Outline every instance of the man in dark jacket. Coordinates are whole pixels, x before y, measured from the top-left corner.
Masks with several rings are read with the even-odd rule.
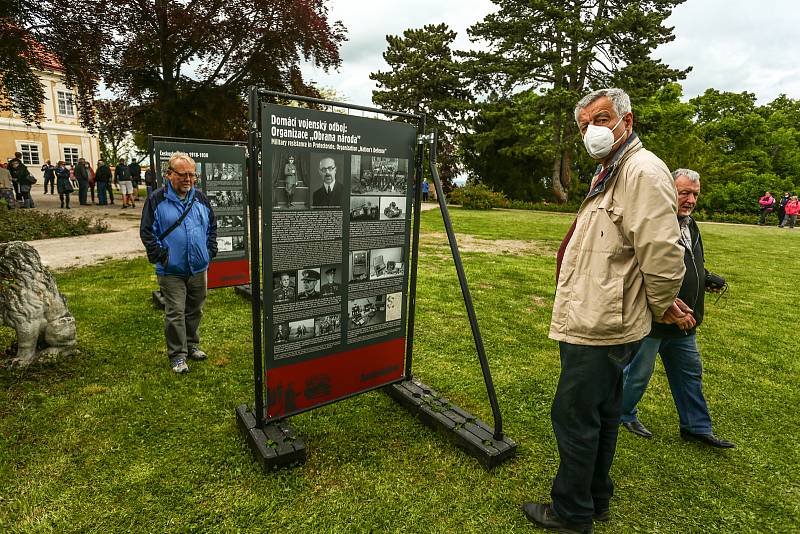
[[[44,194],[47,194],[48,184],[50,185],[50,194],[53,195],[55,186],[55,166],[51,164],[51,160],[47,160],[45,165],[40,168],[43,172],[44,186]]]
[[[702,323],[704,312],[704,291],[713,291],[707,284],[702,241],[697,223],[689,216],[695,207],[700,191],[699,173],[688,169],[677,169],[673,174],[678,195],[678,217],[681,229],[681,244],[684,249],[685,276],[678,296],[692,311],[685,320],[672,324],[653,322],[651,332],[643,341],[634,358],[624,371],[623,400],[621,422],[625,429],[644,438],[650,438],[653,434],[638,420],[636,406],[642,397],[652,375],[657,353],[660,353],[680,420],[680,436],[687,441],[692,441],[719,448],[734,448],[734,444],[713,435],[711,417],[702,390],[702,365],[696,341],[696,328]]]
[[[23,199],[19,187],[19,183],[17,179],[17,172],[19,168],[27,170],[25,166],[22,162],[22,154],[19,152],[15,152],[14,157],[8,161],[8,169],[11,175],[12,180],[12,184],[16,200],[21,202]],[[18,162],[18,166],[14,164],[15,161]]]
[[[138,197],[138,190],[141,180],[141,168],[138,162],[134,159],[132,159],[128,167],[129,172],[134,190],[135,197]]]
[[[112,174],[109,166],[102,160],[98,160],[97,164],[98,166],[95,175],[95,180],[98,193],[98,197],[99,205],[108,205],[107,194],[112,178]],[[111,202],[113,205],[113,194],[112,192]]]
[[[84,158],[79,158],[74,170],[74,173],[79,187],[78,196],[80,205],[89,205],[87,197],[89,186],[89,171]]]
[[[156,272],[161,292],[165,302],[165,333],[168,355],[172,370],[176,373],[188,372],[187,357],[196,360],[204,360],[207,356],[199,347],[199,327],[207,291],[207,271],[210,260],[217,254],[217,221],[206,196],[194,187],[196,179],[196,163],[186,153],[176,152],[170,157],[165,186],[148,197],[143,208],[140,226],[140,237],[146,249],[149,261],[156,264]]]

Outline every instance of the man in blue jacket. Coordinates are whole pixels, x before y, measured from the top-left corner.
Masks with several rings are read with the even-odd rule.
[[[156,264],[156,272],[161,292],[165,302],[165,335],[170,365],[175,373],[186,373],[189,369],[185,359],[202,360],[208,356],[199,348],[199,326],[202,316],[202,310],[207,292],[207,271],[210,261],[217,253],[217,224],[215,216],[206,196],[194,187],[196,179],[196,165],[193,159],[183,152],[175,152],[169,159],[166,185],[148,197],[143,208],[140,227],[140,237],[146,249],[149,261]]]

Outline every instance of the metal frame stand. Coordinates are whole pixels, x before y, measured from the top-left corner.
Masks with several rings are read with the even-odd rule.
[[[407,321],[405,379],[382,388],[386,393],[426,424],[442,432],[453,442],[479,461],[486,469],[491,468],[514,456],[517,444],[503,435],[501,415],[480,332],[438,173],[436,169],[436,133],[425,136],[426,115],[416,115],[252,88],[249,92],[249,124],[248,197],[250,228],[251,285],[235,287],[236,292],[250,299],[252,306],[252,318],[255,400],[252,411],[244,404],[236,408],[237,424],[258,462],[266,470],[302,463],[306,458],[305,444],[294,433],[286,420],[264,420],[264,383],[262,341],[262,306],[260,273],[259,178],[261,132],[259,131],[261,97],[266,96],[328,106],[333,106],[413,119],[418,122],[418,149],[415,160],[415,185],[409,287],[407,303]],[[430,167],[473,334],[495,423],[493,428],[440,395],[436,391],[415,379],[412,372],[420,225],[421,188],[426,143],[429,147]]]
[[[429,163],[443,220],[447,234],[484,379],[495,423],[494,429],[470,413],[453,404],[430,387],[414,379],[411,373],[411,349],[413,341],[414,307],[409,310],[409,340],[407,350],[407,373],[405,382],[386,387],[384,391],[428,426],[442,433],[458,446],[477,459],[481,465],[488,469],[496,466],[515,455],[517,447],[515,442],[503,434],[501,414],[479,327],[456,239],[447,207],[443,190],[436,166],[436,134],[435,129],[430,135],[420,135],[419,142],[420,147],[417,160],[418,172],[414,204],[415,210],[413,251],[412,252],[411,293],[415,296],[420,222],[421,172],[424,144],[429,144]]]

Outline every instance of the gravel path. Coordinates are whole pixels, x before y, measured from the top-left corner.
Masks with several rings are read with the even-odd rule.
[[[53,270],[58,270],[90,265],[113,259],[131,259],[145,256],[145,250],[139,238],[139,224],[143,202],[138,202],[135,209],[122,209],[119,203],[107,206],[79,206],[77,200],[77,192],[71,196],[71,208],[68,213],[74,216],[84,216],[100,218],[108,224],[111,232],[107,233],[65,238],[60,238],[31,241],[27,242],[38,251],[44,265]],[[51,212],[62,212],[58,195],[43,195],[39,184],[35,184],[33,194],[33,198],[38,210]],[[439,205],[432,203],[424,203],[421,211],[435,209]]]

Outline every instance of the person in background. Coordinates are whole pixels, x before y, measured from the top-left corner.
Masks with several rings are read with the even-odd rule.
[[[778,226],[783,228],[783,222],[785,215],[785,206],[790,199],[790,193],[785,191],[782,198],[781,196],[777,210],[778,218]]]
[[[702,364],[696,338],[696,329],[702,322],[704,314],[704,291],[719,292],[708,284],[704,260],[704,250],[699,228],[690,215],[695,208],[700,192],[700,175],[691,169],[678,169],[672,173],[678,197],[678,219],[681,230],[680,243],[684,250],[684,262],[686,270],[678,297],[691,310],[683,320],[674,324],[653,323],[651,331],[643,341],[632,361],[624,370],[623,396],[621,421],[623,428],[648,440],[653,435],[638,419],[637,406],[644,394],[653,373],[657,354],[661,356],[679,418],[680,434],[682,439],[718,448],[734,448],[735,444],[713,435],[711,416],[702,389]]]
[[[73,187],[73,189],[78,189],[79,185],[76,178],[74,165],[70,165],[69,170],[68,168],[69,173],[69,177],[71,184]],[[66,161],[65,164],[66,166]]]
[[[77,164],[75,165],[74,172],[78,185],[79,204],[83,206],[89,204],[87,200],[89,184],[89,172],[84,158],[79,158]]]
[[[147,190],[147,196],[149,197],[151,193],[155,190],[157,186],[156,175],[154,169],[149,166],[145,173],[145,183]]]
[[[69,169],[67,169],[64,161],[59,161],[55,170],[57,190],[59,194],[59,197],[62,209],[70,209],[70,195],[74,190]]]
[[[767,215],[773,211],[775,204],[775,200],[770,191],[767,191],[764,196],[759,199],[760,210],[760,214],[758,224],[760,225],[764,225],[766,220]]]
[[[22,154],[19,152],[15,152],[14,157],[8,161],[8,169],[11,175],[12,179],[12,183],[16,201],[22,201],[22,197],[20,193],[19,186],[16,175],[19,168],[27,169],[22,161]],[[14,161],[18,161],[19,165],[14,166]]]
[[[13,209],[16,207],[16,203],[11,176],[6,163],[2,163],[0,166],[0,201],[4,201],[8,209]]]
[[[50,185],[50,194],[53,195],[54,194],[55,180],[55,166],[52,165],[50,160],[47,160],[45,164],[40,168],[43,172],[44,186],[44,194],[47,194],[48,184]]]
[[[114,183],[119,186],[123,199],[122,209],[135,206],[133,199],[133,187],[129,171],[129,168],[124,159],[120,159],[118,164],[115,169],[114,174]]]
[[[22,203],[21,207],[26,209],[33,208],[34,204],[31,195],[32,186],[37,180],[31,175],[26,166],[20,160],[16,158],[11,161],[11,169],[13,169],[13,175],[16,179],[18,186],[19,193]]]
[[[129,173],[131,177],[131,181],[133,186],[133,198],[138,200],[138,191],[141,180],[141,168],[138,162],[134,159],[132,159],[128,167]]]
[[[429,190],[430,186],[428,181],[425,177],[422,184],[422,200],[427,203],[429,196]]]
[[[98,197],[99,205],[104,206],[108,204],[107,195],[110,191],[110,185],[112,178],[112,174],[109,166],[102,160],[98,160],[98,167],[95,176],[95,180],[98,192]],[[111,202],[113,205],[113,192],[111,195]]]
[[[790,229],[794,229],[796,223],[797,217],[800,212],[800,201],[798,201],[798,195],[793,195],[785,207],[785,217],[783,225],[784,228],[788,226]]]
[[[97,204],[95,194],[96,178],[96,174],[89,161],[86,161],[85,164],[89,177],[89,183],[88,181],[89,190],[91,197],[91,204],[93,205]]]

